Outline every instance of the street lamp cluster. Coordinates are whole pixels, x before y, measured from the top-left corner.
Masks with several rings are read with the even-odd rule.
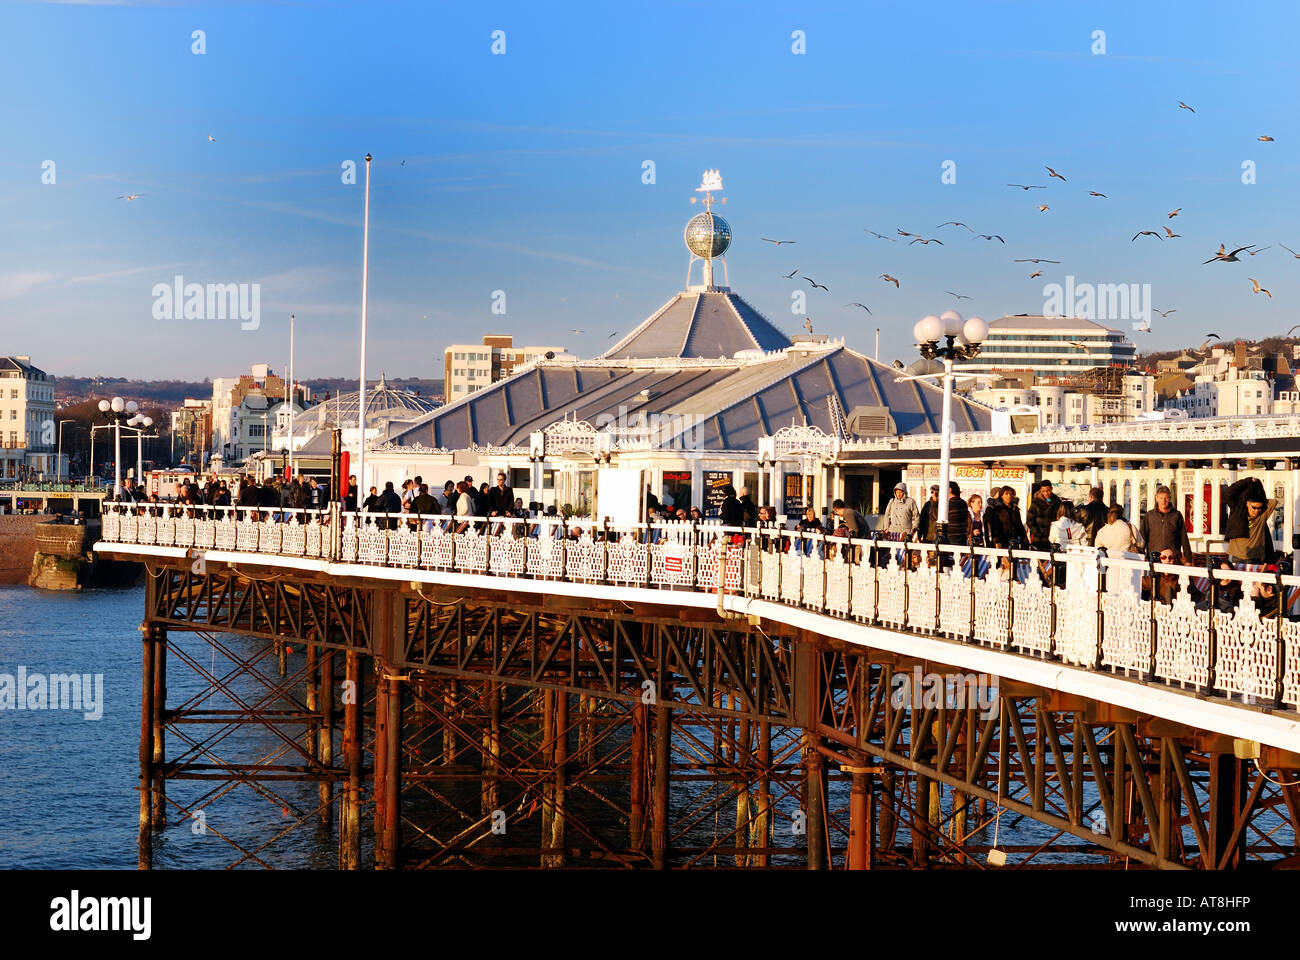
[[[143,431],[154,424],[152,418],[140,413],[136,401],[115,397],[111,400],[99,400],[98,408],[114,430],[115,446],[115,461],[114,496],[120,496],[122,487],[121,478],[121,454],[120,443],[122,426],[135,430],[137,441],[137,453],[136,482],[140,482],[142,470],[142,445]]]
[[[940,489],[937,524],[940,539],[946,539],[949,516],[951,443],[952,421],[951,415],[952,401],[953,361],[972,359],[979,354],[983,341],[987,339],[990,326],[980,318],[974,316],[963,322],[962,314],[949,310],[937,316],[930,314],[915,324],[914,333],[920,353],[926,359],[940,359],[943,363],[943,399],[941,431]]]

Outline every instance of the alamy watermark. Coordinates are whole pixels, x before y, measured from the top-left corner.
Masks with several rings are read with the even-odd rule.
[[[1101,322],[1129,321],[1135,329],[1149,329],[1152,310],[1151,287],[1150,283],[1112,284],[1076,283],[1073,275],[1066,275],[1065,284],[1049,283],[1043,287],[1043,315],[1073,317]]]
[[[604,413],[596,417],[593,425],[598,432],[610,432],[623,444],[643,445],[649,449],[670,448],[700,449],[705,445],[704,428],[707,417],[694,414],[664,414],[639,412],[631,413],[626,405],[620,405],[616,414]]]
[[[943,707],[947,709],[977,709],[983,717],[988,718],[996,711],[998,702],[998,686],[996,677],[981,673],[951,674],[926,673],[917,665],[910,674],[904,673],[895,674],[891,679],[891,703],[894,708],[915,711]]]
[[[257,330],[260,326],[260,283],[186,283],[183,276],[176,275],[172,284],[159,283],[154,285],[151,292],[154,299],[152,315],[155,320],[217,320],[240,319],[242,330]]]
[[[0,673],[0,710],[62,710],[81,711],[86,720],[97,721],[103,717],[103,674],[46,674],[28,671],[25,666],[19,666],[15,674]]]

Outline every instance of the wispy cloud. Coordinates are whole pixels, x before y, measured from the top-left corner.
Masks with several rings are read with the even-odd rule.
[[[17,298],[26,295],[35,289],[56,279],[56,275],[44,272],[24,272],[0,275],[0,300]]]
[[[184,266],[186,262],[164,264],[136,267],[85,275],[71,278],[67,282],[71,284],[90,283],[153,272],[159,273],[179,267]]]

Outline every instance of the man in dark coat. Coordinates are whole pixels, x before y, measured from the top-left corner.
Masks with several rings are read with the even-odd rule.
[[[1051,481],[1041,479],[1035,487],[1032,499],[1028,509],[1026,525],[1031,545],[1035,549],[1050,550],[1050,529],[1056,518],[1056,514],[1062,500],[1053,493]]]
[[[1104,494],[1102,488],[1094,487],[1090,490],[1088,502],[1079,509],[1076,519],[1083,524],[1087,537],[1088,544],[1094,547],[1097,534],[1107,523],[1107,508],[1103,500]]]
[[[916,538],[919,542],[933,543],[937,538],[939,484],[935,484],[930,486],[930,497],[921,508],[916,531]]]
[[[383,492],[379,494],[376,505],[376,512],[396,515],[402,513],[402,506],[400,497],[395,491],[392,481],[387,481]],[[398,523],[394,516],[384,521],[387,529],[395,529]]]
[[[1157,488],[1155,496],[1156,506],[1143,515],[1141,523],[1141,534],[1148,556],[1158,556],[1167,550],[1172,550],[1176,558],[1174,562],[1182,562],[1189,565],[1194,561],[1184,518],[1180,511],[1173,509],[1171,491],[1167,486],[1162,485]]]
[[[720,515],[721,523],[725,526],[740,527],[744,525],[744,508],[737,496],[735,489],[730,483],[724,487],[724,499],[720,507]]]
[[[742,508],[743,522],[743,526],[748,527],[753,527],[757,525],[758,519],[758,508],[749,492],[748,488],[741,486],[738,498]]]
[[[945,542],[951,544],[967,545],[970,526],[970,516],[968,504],[961,498],[959,485],[954,481],[949,481],[950,493],[948,508],[948,521]]]
[[[1230,510],[1224,532],[1230,558],[1240,562],[1269,562],[1274,551],[1267,521],[1277,504],[1276,500],[1269,500],[1262,482],[1258,478],[1248,477],[1238,481],[1227,489],[1224,500]]]
[[[509,486],[505,473],[501,472],[496,475],[496,485],[488,490],[488,515],[507,516],[513,509],[515,497],[513,489]]]

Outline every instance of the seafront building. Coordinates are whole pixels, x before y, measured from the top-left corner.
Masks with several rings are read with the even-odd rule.
[[[1095,321],[1075,317],[1005,316],[989,323],[989,334],[978,356],[962,366],[966,372],[974,374],[1028,371],[1040,376],[1073,376],[1096,367],[1132,368],[1136,357],[1136,346],[1125,338],[1123,333]]]
[[[481,344],[454,344],[446,347],[444,353],[444,399],[451,401],[487,386],[511,375],[517,367],[545,358],[548,354],[556,355],[565,353],[564,347],[530,346],[514,348],[512,335],[485,335]]]
[[[58,473],[54,386],[54,378],[33,364],[29,355],[0,356],[0,478],[54,476]]]

